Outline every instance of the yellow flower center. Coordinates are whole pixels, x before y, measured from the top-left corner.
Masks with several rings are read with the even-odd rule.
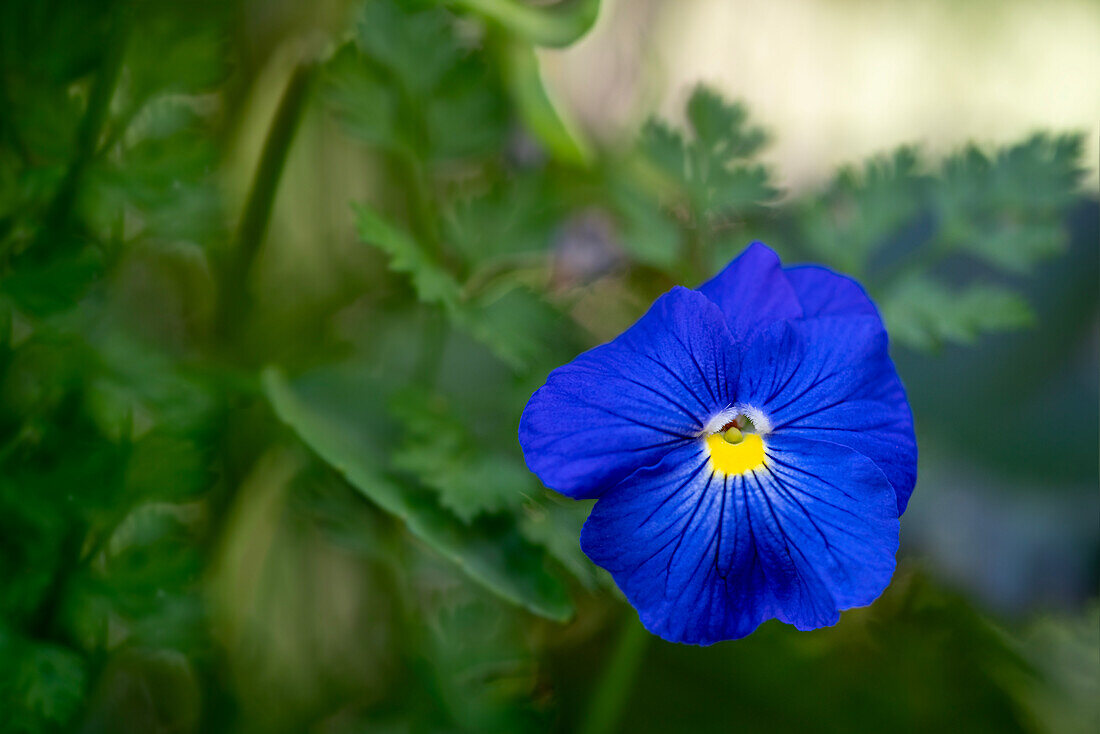
[[[734,427],[722,433],[714,433],[707,436],[706,443],[710,456],[711,465],[715,471],[730,475],[741,474],[755,470],[763,465],[765,457],[763,441],[759,435],[754,433],[742,433]]]

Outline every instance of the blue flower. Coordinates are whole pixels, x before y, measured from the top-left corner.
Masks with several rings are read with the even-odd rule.
[[[670,641],[703,644],[745,636],[772,617],[804,630],[836,624],[840,610],[869,604],[883,592],[894,572],[900,516],[914,487],[917,451],[910,408],[887,349],[887,335],[875,308],[858,283],[816,265],[783,269],[774,251],[755,242],[721,273],[695,291],[678,286],[661,297],[637,323],[610,343],[594,348],[554,371],[525,407],[518,432],[528,465],[546,485],[572,498],[598,498],[581,534],[582,549],[596,563],[608,570],[650,631]]]

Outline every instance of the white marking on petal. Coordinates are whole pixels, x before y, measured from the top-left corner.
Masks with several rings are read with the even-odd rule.
[[[747,417],[752,423],[757,434],[766,435],[772,431],[772,424],[765,414],[757,407],[749,405],[739,404],[727,408],[712,416],[706,423],[698,435],[704,436],[719,432],[729,423],[741,416]]]
[[[758,408],[748,405],[737,405],[733,410],[735,414],[743,415],[749,418],[752,422],[758,434],[765,435],[772,431],[772,424],[765,414]]]
[[[732,407],[728,407],[711,417],[706,423],[702,430],[698,435],[703,436],[719,432],[724,426],[742,414],[741,411]]]

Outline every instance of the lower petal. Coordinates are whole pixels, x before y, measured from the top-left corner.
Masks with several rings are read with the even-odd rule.
[[[834,444],[793,437],[769,435],[766,465],[744,481],[755,488],[754,505],[785,541],[783,552],[796,570],[793,586],[775,591],[781,602],[777,617],[803,630],[836,623],[839,610],[871,604],[887,586],[895,568],[895,556],[899,543],[899,521],[893,489],[880,468],[859,452]]]
[[[843,609],[870,603],[889,584],[898,542],[898,521],[892,486],[869,459],[845,447],[795,438],[769,439],[767,462],[761,469],[736,476],[714,472],[701,442],[672,451],[659,465],[642,469],[603,495],[593,510],[581,535],[582,549],[595,562],[610,571],[648,630],[670,641],[703,644],[744,637],[766,619],[777,618],[803,630],[833,624]]]
[[[701,442],[674,451],[656,466],[643,469],[601,497],[586,522],[581,535],[582,550],[596,563],[609,570],[648,630],[670,641],[706,644],[750,634],[768,614],[759,603],[767,598],[754,592],[767,588],[761,565],[752,561],[748,534],[738,539],[721,539],[722,517],[734,515],[728,483],[710,470],[708,458]],[[718,568],[719,549],[732,544],[743,546],[735,556],[742,562],[737,568]]]

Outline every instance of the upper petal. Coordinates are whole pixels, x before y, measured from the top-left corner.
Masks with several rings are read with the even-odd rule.
[[[917,451],[912,416],[900,379],[889,356],[886,333],[877,317],[864,316],[845,318],[830,317],[774,324],[756,338],[745,350],[737,401],[757,407],[767,416],[776,434],[800,436],[850,447],[871,459],[884,473],[896,492],[898,513],[903,513],[915,483]]]
[[[777,255],[763,243],[753,242],[720,273],[699,287],[700,291],[721,308],[735,341],[746,342],[756,333],[778,320],[800,318],[803,314],[797,294],[782,269]]]
[[[710,416],[731,404],[738,373],[738,355],[719,309],[702,294],[678,286],[658,300],[640,320],[612,342],[583,353],[573,361],[553,371],[525,408],[518,433],[527,464],[547,486],[572,497],[594,497],[638,468],[657,463],[671,449],[695,438]]]
[[[582,531],[582,547],[593,561],[609,570],[649,630],[671,641],[704,644],[746,636],[766,619],[777,618],[803,630],[833,624],[843,609],[870,603],[886,588],[892,574],[898,541],[898,522],[893,491],[883,474],[869,459],[846,447],[797,438],[768,436],[768,457],[763,468],[741,475],[714,474],[699,443],[678,448],[656,466],[643,469],[607,493],[598,501]]]
[[[805,318],[824,316],[866,316],[879,317],[878,311],[860,284],[854,280],[823,267],[814,265],[805,265],[785,269],[784,271],[799,300]]]

